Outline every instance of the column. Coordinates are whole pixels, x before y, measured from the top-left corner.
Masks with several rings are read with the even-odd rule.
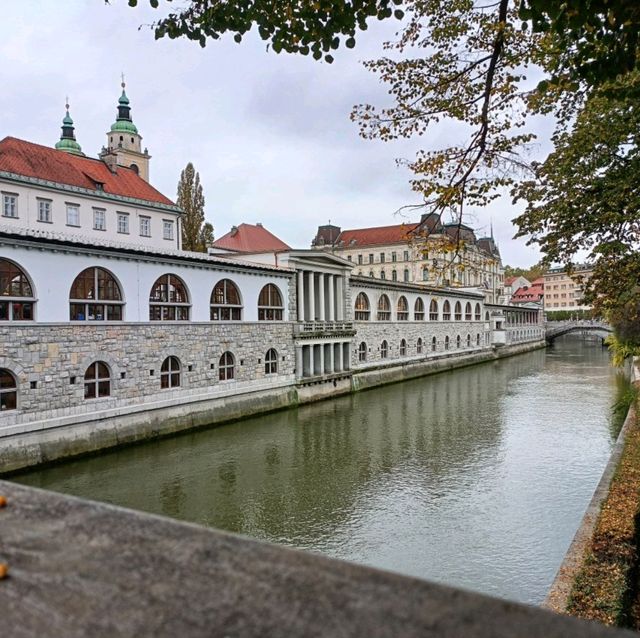
[[[315,372],[315,366],[314,347],[315,346],[311,345],[309,347],[308,345],[309,355],[309,376],[314,376]]]
[[[308,279],[309,278],[308,285],[309,315],[307,318],[308,321],[315,321],[315,291],[314,272],[308,272]]]
[[[334,370],[337,372],[341,372],[344,370],[343,359],[343,347],[341,343],[336,344],[335,353]]]
[[[304,294],[304,270],[298,270],[297,275],[297,299],[298,321],[304,321],[305,317],[304,316],[305,305]]]
[[[318,365],[319,372],[322,376],[324,373],[324,346],[325,345],[321,344],[318,349],[319,351],[319,367]]]
[[[318,318],[321,322],[325,320],[325,279],[323,273],[318,273]]]
[[[296,346],[296,378],[302,378],[304,373],[303,366],[303,346]]]
[[[336,311],[337,309],[336,317],[338,321],[344,320],[344,276],[338,276],[336,282]]]
[[[350,355],[350,344],[351,343],[347,342],[342,344],[343,355],[342,359],[343,363],[342,369],[345,371],[350,370],[351,366]]]
[[[334,280],[335,279],[334,275],[327,275],[328,285],[328,320],[332,321],[336,320],[335,311],[335,303]]]
[[[324,344],[325,356],[325,362],[324,373],[330,374],[334,372],[333,363],[333,344]]]

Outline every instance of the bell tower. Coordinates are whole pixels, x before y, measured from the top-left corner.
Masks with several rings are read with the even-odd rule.
[[[74,123],[69,112],[69,100],[67,96],[65,107],[66,109],[66,113],[63,119],[61,136],[59,141],[55,144],[55,148],[57,149],[71,154],[83,156],[80,144],[76,140]]]
[[[117,118],[107,133],[107,146],[100,152],[100,157],[106,160],[105,156],[116,156],[115,164],[134,169],[145,181],[149,182],[149,164],[150,156],[146,148],[143,152],[141,144],[142,138],[131,118],[131,111],[130,102],[125,90],[124,74],[121,85],[122,93],[118,101]]]

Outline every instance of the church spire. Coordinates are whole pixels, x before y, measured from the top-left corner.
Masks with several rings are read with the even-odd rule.
[[[74,124],[69,112],[69,100],[67,96],[65,105],[66,113],[62,122],[62,131],[60,139],[55,145],[56,149],[77,155],[83,155],[81,148],[75,137],[75,131]]]
[[[121,85],[122,89],[122,93],[118,101],[117,114],[116,122],[111,127],[111,131],[115,133],[139,134],[137,128],[133,123],[131,117],[131,111],[130,102],[125,90],[126,86],[124,78],[124,74],[122,74],[122,80]]]

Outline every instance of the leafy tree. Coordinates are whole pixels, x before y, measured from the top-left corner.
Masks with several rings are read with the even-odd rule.
[[[207,248],[213,242],[213,227],[209,222],[205,223],[204,207],[205,201],[199,175],[195,170],[193,165],[190,161],[181,173],[177,191],[177,204],[184,212],[182,219],[182,249],[200,252],[206,252]]]
[[[505,265],[504,272],[505,277],[518,276],[522,276],[529,281],[532,282],[542,276],[543,276],[547,269],[543,263],[544,262],[539,262],[528,268],[516,267]]]

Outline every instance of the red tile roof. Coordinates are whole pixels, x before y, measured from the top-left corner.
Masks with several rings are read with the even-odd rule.
[[[92,190],[98,194],[102,192],[115,195],[168,205],[175,205],[172,201],[160,193],[131,169],[118,166],[116,174],[112,172],[102,160],[73,155],[66,152],[10,137],[5,137],[0,143],[0,170],[19,175]]]
[[[410,233],[420,225],[417,223],[409,223],[390,226],[368,228],[347,230],[342,231],[338,238],[336,243],[342,247],[357,246],[380,245],[395,243],[407,243],[410,238]]]
[[[543,290],[541,286],[525,286],[517,289],[513,294],[511,298],[512,302],[525,301],[540,301],[544,295]]]
[[[519,276],[509,276],[511,277],[506,277],[504,280],[504,285],[506,286],[510,286],[515,280],[519,278]]]
[[[220,238],[213,243],[213,247],[221,248],[243,253],[251,253],[268,252],[286,250],[290,250],[290,247],[266,229],[260,224],[254,225],[242,223]]]

